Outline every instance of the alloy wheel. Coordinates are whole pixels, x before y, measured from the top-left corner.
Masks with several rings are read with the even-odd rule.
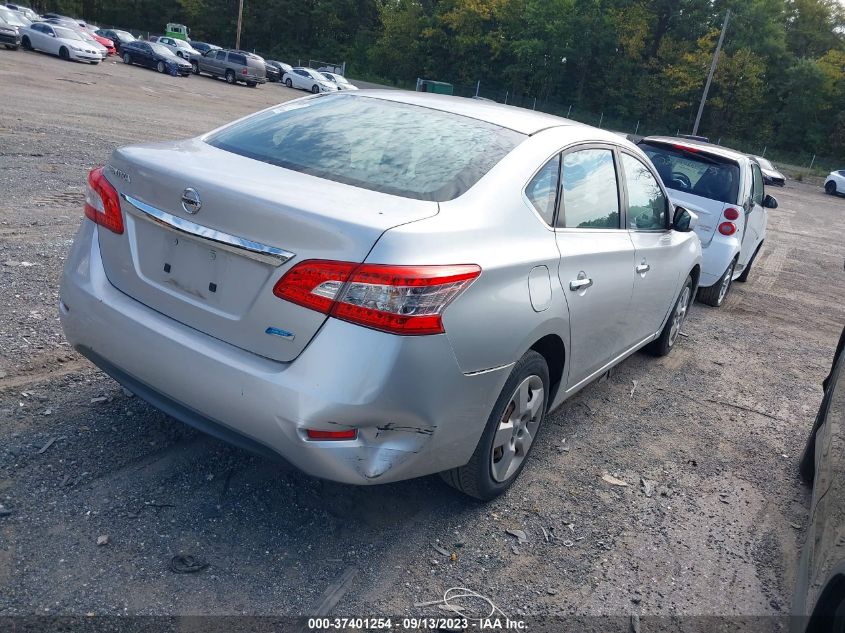
[[[544,388],[542,379],[537,375],[530,375],[521,382],[512,395],[494,436],[491,455],[491,472],[494,479],[499,482],[507,481],[518,470],[526,457],[535,437],[542,418],[544,401]]]
[[[690,301],[691,290],[689,284],[684,288],[676,306],[672,319],[672,324],[670,329],[669,344],[670,348],[673,345],[679,334],[687,313]]]
[[[718,301],[720,305],[723,301],[727,293],[732,281],[732,276],[735,265],[735,262],[731,262],[731,263],[722,280],[719,292],[719,297]]]

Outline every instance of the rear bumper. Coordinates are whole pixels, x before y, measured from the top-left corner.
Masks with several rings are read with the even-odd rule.
[[[707,246],[702,246],[702,255],[701,272],[699,282],[699,287],[708,287],[714,285],[721,278],[731,261],[740,251],[740,243],[736,236],[724,236],[717,231]]]
[[[295,362],[275,362],[217,340],[146,307],[113,287],[106,278],[101,259],[96,226],[86,219],[80,229],[66,263],[61,290],[60,318],[69,343],[135,393],[183,422],[248,448],[278,454],[305,472],[318,477],[354,484],[390,482],[434,473],[466,463],[472,455],[494,403],[510,371],[510,366],[470,375],[461,373],[446,335],[399,338],[329,318]],[[305,439],[305,428],[332,430],[339,425],[359,428],[356,441],[315,442]]]

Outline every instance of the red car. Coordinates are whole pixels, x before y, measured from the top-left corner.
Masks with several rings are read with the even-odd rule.
[[[116,49],[112,40],[101,36],[95,33],[88,31],[86,31],[89,35],[93,37],[98,43],[107,48],[108,55],[116,55]]]

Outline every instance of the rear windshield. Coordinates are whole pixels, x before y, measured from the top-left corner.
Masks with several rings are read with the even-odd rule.
[[[485,122],[454,114],[417,106],[368,97],[336,94],[287,104],[258,114],[228,127],[207,139],[211,145],[237,154],[315,176],[376,191],[422,200],[445,201],[458,197],[473,185],[526,137],[522,134]]]
[[[682,192],[689,193],[720,202],[735,204],[738,198],[740,173],[738,165],[722,158],[690,149],[685,149],[680,145],[668,145],[646,142],[642,142],[639,147],[648,155],[667,188]]]

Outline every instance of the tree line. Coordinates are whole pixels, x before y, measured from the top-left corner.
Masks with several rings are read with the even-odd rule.
[[[731,9],[731,17],[700,131],[712,138],[740,139],[779,148],[842,158],[845,153],[845,10],[838,0],[244,0],[241,47],[287,62],[311,59],[346,61],[350,77],[371,77],[409,85],[418,77],[483,87],[482,94],[533,107],[566,115],[567,111],[600,113],[609,120],[639,122],[644,130],[690,132],[726,10]],[[73,14],[98,23],[161,34],[167,21],[188,24],[193,38],[233,47],[239,0],[35,0],[35,8]]]

